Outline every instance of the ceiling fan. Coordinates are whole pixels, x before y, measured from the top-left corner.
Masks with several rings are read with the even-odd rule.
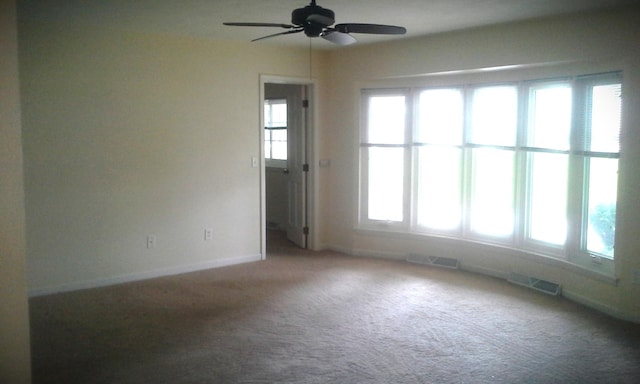
[[[291,15],[291,24],[266,23],[254,22],[224,22],[223,24],[229,26],[264,27],[274,27],[288,29],[286,31],[264,36],[251,41],[256,41],[273,37],[303,32],[309,37],[320,37],[338,45],[347,45],[355,43],[356,39],[349,33],[400,35],[407,33],[404,27],[388,25],[357,23],[343,23],[332,26],[335,21],[335,14],[332,10],[316,5],[316,0],[311,0],[310,4],[302,8],[294,9]]]

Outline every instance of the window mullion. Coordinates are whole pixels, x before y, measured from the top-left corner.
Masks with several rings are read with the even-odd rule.
[[[516,139],[515,178],[515,184],[514,240],[515,247],[522,247],[525,241],[527,229],[529,196],[530,170],[528,154],[526,150],[528,132],[529,98],[529,86],[522,83],[518,86],[518,122]]]
[[[413,189],[416,172],[414,172],[414,147],[414,127],[415,115],[414,106],[415,106],[413,94],[412,90],[407,90],[405,94],[406,109],[405,120],[405,152],[404,157],[405,161],[404,174],[404,216],[403,225],[408,229],[412,228],[412,224],[415,216],[414,211],[415,204],[413,200],[414,196]]]
[[[408,96],[411,106],[408,116],[410,120],[408,124],[408,146],[409,156],[411,163],[409,167],[410,180],[408,185],[409,199],[409,209],[408,224],[411,231],[415,231],[417,227],[418,215],[417,211],[418,207],[419,189],[419,154],[418,131],[418,103],[417,101],[419,92],[413,88]]]
[[[471,135],[470,129],[471,125],[471,110],[472,88],[467,86],[463,88],[464,97],[463,95],[464,104],[463,109],[464,113],[463,120],[463,139],[462,170],[461,175],[462,179],[461,183],[462,189],[461,194],[462,202],[461,233],[464,238],[468,238],[470,234],[470,217],[469,212],[471,204],[472,167],[472,161],[470,141]]]
[[[569,162],[569,176],[567,212],[568,225],[567,238],[567,258],[570,260],[575,259],[583,248],[584,231],[585,225],[583,218],[585,196],[585,192],[583,188],[585,184],[585,163],[583,153],[585,149],[584,128],[586,123],[585,98],[586,88],[576,80],[572,81],[573,95],[573,107],[572,122],[570,138],[570,144],[571,148]]]

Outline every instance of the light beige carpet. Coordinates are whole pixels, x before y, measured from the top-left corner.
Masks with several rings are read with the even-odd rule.
[[[391,261],[350,257],[328,252],[316,253],[294,249],[280,239],[270,243],[269,257],[266,261],[114,286],[35,298],[31,300],[32,343],[34,383],[444,383],[640,383],[640,326],[618,321],[570,302],[482,276]]]

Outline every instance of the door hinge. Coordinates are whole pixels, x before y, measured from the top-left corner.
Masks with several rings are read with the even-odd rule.
[[[309,101],[308,99],[304,99],[303,101],[302,99],[302,107],[304,108],[308,108],[309,106]]]
[[[308,235],[309,233],[309,228],[310,227],[307,226],[303,227],[303,233],[304,235]]]
[[[309,172],[309,164],[303,164],[302,168],[303,172]]]

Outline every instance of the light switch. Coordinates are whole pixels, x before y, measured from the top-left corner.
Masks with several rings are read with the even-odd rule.
[[[147,248],[150,249],[155,248],[156,246],[157,240],[155,235],[148,235],[147,238]]]

